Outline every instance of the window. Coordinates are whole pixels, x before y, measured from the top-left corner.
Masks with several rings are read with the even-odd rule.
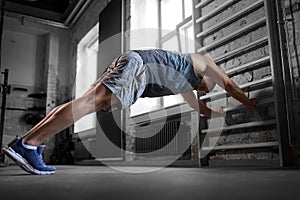
[[[129,49],[161,48],[168,50],[184,52],[194,52],[193,28],[192,19],[192,0],[156,0],[151,1],[147,0],[131,0],[131,20],[130,43]],[[131,106],[131,116],[132,116],[148,112],[154,110],[178,104],[183,102],[181,95],[173,95],[159,98],[140,98],[135,104]]]
[[[158,1],[152,0],[153,1],[145,0],[131,0],[131,22],[130,41],[130,45],[129,49],[140,49],[155,48],[159,48],[158,44],[159,38],[159,22]],[[130,115],[132,116],[137,115],[161,108],[161,98],[141,98],[136,101],[136,103],[130,107]]]
[[[184,16],[183,17],[184,12],[182,12],[183,5],[181,0],[161,0],[161,19],[162,29],[169,30],[175,30],[178,23],[179,23],[183,20]]]
[[[190,53],[195,52],[194,36],[194,32],[192,18],[192,0],[180,0],[182,1],[176,0],[177,1],[171,0],[161,0],[161,9],[162,31],[162,37],[160,40],[160,46],[164,49],[182,52],[186,53]],[[184,101],[181,95],[172,95],[163,97],[163,107],[168,107],[182,103]]]
[[[90,30],[79,43],[77,47],[77,67],[76,71],[75,94],[75,98],[77,98],[84,94],[91,85],[93,84],[97,77],[98,49],[98,42],[99,26],[98,24]],[[97,114],[93,113],[82,118],[75,123],[75,131],[76,133],[92,129],[96,127],[96,115]]]

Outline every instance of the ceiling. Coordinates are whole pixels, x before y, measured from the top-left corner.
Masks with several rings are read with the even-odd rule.
[[[41,19],[47,20],[55,22],[62,23],[66,25],[70,25],[75,17],[76,19],[76,14],[81,13],[82,9],[86,8],[90,0],[6,0],[5,5],[5,10],[8,12],[20,14]]]

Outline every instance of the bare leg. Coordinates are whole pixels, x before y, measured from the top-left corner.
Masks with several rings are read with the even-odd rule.
[[[44,124],[46,120],[47,121],[58,109],[61,105],[55,108],[50,112],[37,124],[24,135],[23,134],[22,138],[27,137],[33,133],[35,131],[41,126],[42,126],[43,122]]]
[[[80,98],[74,100],[64,104],[56,108],[45,117],[45,119],[32,129],[23,137],[26,144],[37,146],[43,143],[47,139],[71,125],[76,121],[82,117],[90,113],[101,110],[105,108],[118,102],[118,100],[114,94],[104,85],[101,83],[99,83]]]
[[[31,133],[32,134],[44,124],[47,120],[53,116],[53,115],[62,105],[55,107],[52,111],[47,114],[47,116],[46,116],[37,124],[30,130],[24,135],[23,134],[22,138],[29,137],[30,137]],[[82,96],[83,97],[89,94],[89,92],[91,92],[94,88],[92,87],[88,89],[89,90],[85,92]]]

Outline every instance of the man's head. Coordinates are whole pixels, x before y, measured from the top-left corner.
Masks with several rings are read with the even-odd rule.
[[[207,92],[212,91],[216,84],[211,78],[207,77],[209,76],[204,76],[199,85],[197,89],[198,91]]]

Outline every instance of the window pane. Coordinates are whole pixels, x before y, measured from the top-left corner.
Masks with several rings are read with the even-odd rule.
[[[182,52],[187,53],[191,53],[195,52],[195,44],[194,35],[194,31],[193,27],[192,22],[190,22],[188,23],[179,29],[180,36],[180,40],[181,48]]]
[[[176,36],[173,37],[162,44],[162,48],[166,50],[177,51],[179,51],[178,45],[178,41]]]
[[[131,6],[130,10],[131,20],[131,30],[139,29],[144,28],[158,28],[158,1],[154,0],[151,1],[147,0],[131,0]]]
[[[183,20],[182,5],[182,1],[180,0],[162,0],[161,3],[161,11],[162,25],[162,29],[173,30],[177,29],[176,28],[176,25],[179,23]]]
[[[131,7],[130,11],[131,19],[130,44],[129,49],[139,49],[154,48],[158,48],[159,34],[158,24],[159,16],[158,10],[159,0],[153,0],[151,1],[147,0],[131,0]],[[135,103],[135,104],[130,107],[130,115],[133,116],[145,113],[162,108],[161,98],[139,98]]]
[[[135,49],[154,48],[158,48],[159,33],[158,26],[159,21],[158,5],[158,1],[154,0],[150,1],[148,0],[131,0],[130,17],[131,15],[130,28],[131,28],[130,35],[130,43],[128,49]]]
[[[75,94],[75,98],[80,97],[94,82],[97,78],[97,74],[98,52],[98,31],[99,25],[98,27],[98,23],[80,42],[77,47],[77,60],[76,77]],[[96,117],[95,112],[82,118],[75,123],[75,131],[76,133],[95,128],[96,124]]]
[[[183,0],[184,4],[185,12],[185,18],[186,18],[192,15],[192,0]]]

